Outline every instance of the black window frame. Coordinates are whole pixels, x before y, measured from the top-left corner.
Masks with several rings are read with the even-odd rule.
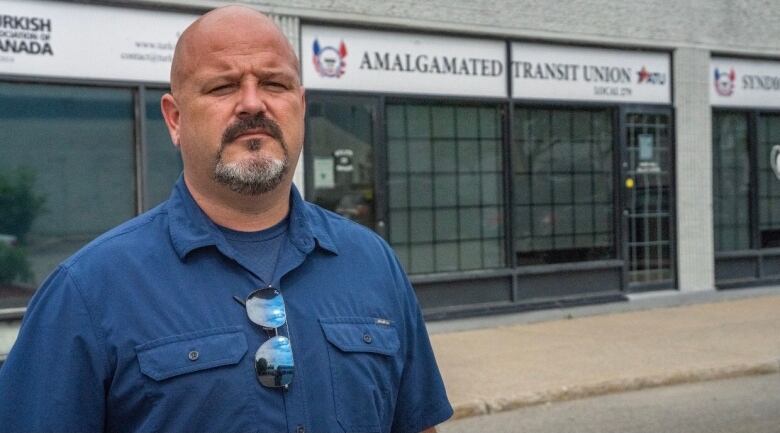
[[[611,176],[613,187],[611,192],[612,206],[612,252],[611,257],[594,260],[589,260],[570,262],[557,262],[541,264],[534,266],[546,266],[593,262],[610,262],[614,260],[622,260],[622,240],[624,236],[622,232],[620,219],[617,211],[620,201],[619,181],[620,175],[621,140],[620,117],[621,113],[620,104],[607,103],[564,101],[535,101],[513,100],[510,123],[514,121],[515,109],[531,110],[539,110],[552,111],[556,110],[575,111],[610,111],[612,134],[610,146],[612,154],[611,167]],[[516,169],[513,158],[510,163],[512,172],[508,175],[514,189],[514,173]],[[512,256],[514,260],[512,264],[515,268],[524,266],[519,263],[517,252],[513,249]],[[515,151],[514,146],[514,135],[510,140],[511,151],[513,156]],[[518,206],[513,195],[511,203],[513,209]],[[516,224],[516,216],[513,212],[511,224]],[[514,122],[512,128],[514,132]]]
[[[103,80],[17,75],[0,75],[0,82],[10,84],[73,86],[93,88],[108,88],[128,90],[132,93],[133,117],[133,135],[132,140],[134,188],[133,196],[134,200],[134,216],[140,215],[144,210],[145,191],[144,187],[147,179],[147,143],[145,119],[146,119],[145,98],[147,89],[165,90],[169,89],[169,84],[160,82],[142,82],[126,80]],[[26,306],[0,308],[0,321],[14,321],[22,318],[26,310]]]
[[[749,164],[749,193],[748,197],[749,231],[749,244],[748,248],[732,250],[715,250],[716,257],[727,257],[731,255],[759,251],[780,252],[780,247],[762,247],[759,212],[760,188],[759,169],[759,160],[760,156],[758,147],[760,138],[758,129],[760,117],[765,115],[780,116],[780,109],[760,108],[716,107],[712,107],[713,131],[713,176],[717,175],[717,167],[714,162],[717,158],[715,144],[715,120],[716,114],[738,114],[746,117],[747,129],[747,140]],[[716,198],[713,187],[713,202]]]
[[[747,287],[762,284],[780,283],[780,247],[761,247],[761,234],[759,218],[759,185],[758,160],[761,156],[758,151],[759,140],[758,131],[759,116],[766,115],[780,116],[780,109],[769,107],[728,107],[714,106],[710,108],[714,120],[716,113],[738,113],[747,117],[748,134],[749,176],[749,218],[750,230],[749,234],[750,244],[747,249],[714,251],[715,267],[715,286],[719,289],[725,289]],[[711,146],[713,150],[713,175],[717,175],[715,163],[715,138],[713,133]],[[715,192],[713,187],[712,195],[714,209]],[[713,122],[713,131],[715,126]]]

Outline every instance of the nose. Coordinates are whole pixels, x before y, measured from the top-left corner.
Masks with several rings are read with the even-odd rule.
[[[235,108],[235,113],[237,117],[242,117],[253,116],[266,111],[264,96],[256,83],[247,80],[241,84],[238,101]]]

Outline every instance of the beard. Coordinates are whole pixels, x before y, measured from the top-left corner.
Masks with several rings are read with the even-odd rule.
[[[216,163],[214,171],[214,181],[224,185],[234,192],[244,195],[255,196],[270,192],[280,185],[289,170],[289,160],[288,147],[284,139],[280,128],[277,123],[261,114],[255,116],[244,118],[229,126],[223,134],[221,146],[216,158]],[[258,151],[263,144],[260,139],[252,139],[247,142],[248,149],[253,153],[251,157],[233,162],[225,162],[222,157],[224,148],[244,133],[254,129],[260,129],[278,142],[284,152],[281,159],[259,155]]]

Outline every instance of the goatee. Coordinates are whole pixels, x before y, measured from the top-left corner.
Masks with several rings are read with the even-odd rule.
[[[228,127],[223,134],[220,150],[217,155],[214,176],[215,181],[227,186],[231,190],[240,194],[253,196],[263,194],[273,190],[281,183],[289,169],[289,162],[288,147],[284,139],[280,128],[276,122],[259,113],[255,116],[243,118]],[[224,148],[243,134],[251,130],[259,130],[276,140],[283,150],[283,157],[279,159],[263,156],[256,154],[249,158],[233,162],[225,162],[222,158]],[[246,144],[251,152],[256,152],[264,145],[263,140],[251,139]]]

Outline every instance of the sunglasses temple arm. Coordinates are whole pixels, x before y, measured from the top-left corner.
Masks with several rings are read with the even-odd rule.
[[[234,294],[233,299],[245,308],[246,306],[244,301],[237,296],[235,296]]]

